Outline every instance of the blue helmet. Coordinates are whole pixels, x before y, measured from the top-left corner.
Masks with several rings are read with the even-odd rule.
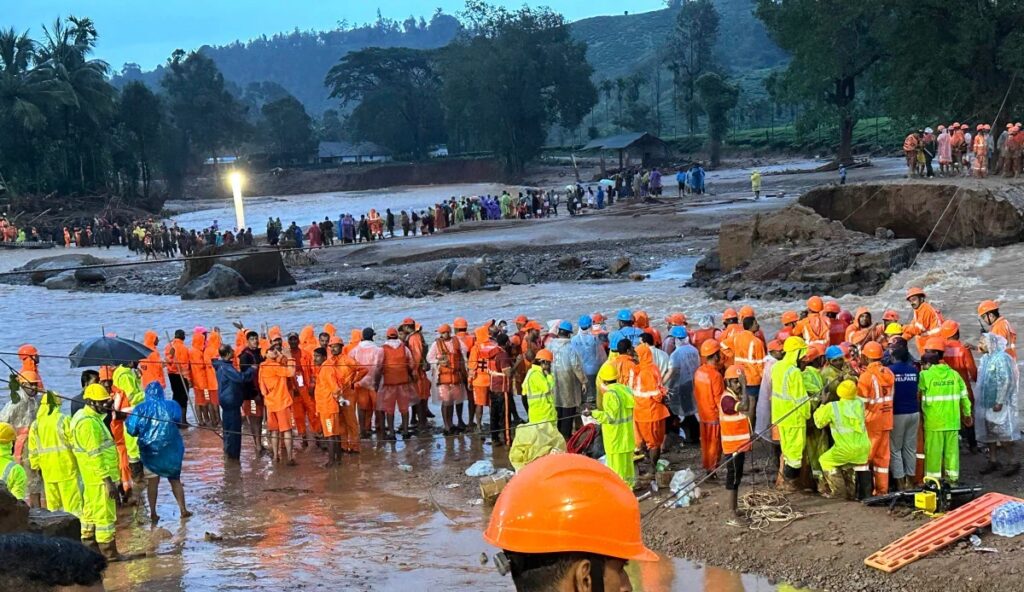
[[[825,356],[827,360],[832,360],[844,357],[843,350],[839,347],[834,345],[828,347],[825,352]]]
[[[673,337],[679,339],[687,339],[688,334],[684,326],[679,325],[672,328],[669,334]]]
[[[578,321],[579,328],[582,330],[590,329],[593,325],[593,321],[589,315],[581,315]]]
[[[571,332],[573,329],[572,323],[567,320],[563,320],[559,322],[558,327],[559,330],[564,331]]]
[[[628,309],[621,309],[617,314],[617,320],[626,322],[633,321],[633,316],[632,312]]]

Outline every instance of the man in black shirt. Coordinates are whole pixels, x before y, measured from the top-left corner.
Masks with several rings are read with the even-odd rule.
[[[238,359],[240,371],[244,373],[248,368],[255,368],[251,381],[247,382],[243,385],[243,393],[242,416],[246,418],[258,455],[263,455],[268,452],[262,444],[262,427],[264,411],[263,398],[258,386],[259,374],[259,366],[264,359],[259,346],[259,333],[249,330],[246,334],[247,347],[240,352]]]

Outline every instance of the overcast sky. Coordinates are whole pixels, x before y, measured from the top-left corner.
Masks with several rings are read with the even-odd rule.
[[[107,60],[116,72],[126,62],[136,62],[148,70],[164,62],[174,49],[192,50],[206,44],[214,45],[292,30],[297,27],[303,30],[326,30],[335,28],[338,21],[345,20],[353,24],[375,21],[378,6],[385,17],[401,21],[410,15],[428,17],[439,7],[454,15],[464,7],[464,0],[109,0],[0,0],[0,28],[14,27],[19,33],[29,28],[32,38],[42,37],[41,25],[51,23],[56,17],[70,15],[87,16],[93,19],[100,35],[96,57]],[[572,20],[598,15],[623,13],[624,5],[632,12],[643,12],[664,7],[664,0],[547,0],[529,5],[548,5]],[[522,0],[491,0],[493,4],[515,7],[523,5]]]

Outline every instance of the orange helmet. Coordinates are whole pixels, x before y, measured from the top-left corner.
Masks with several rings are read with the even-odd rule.
[[[541,349],[536,353],[535,360],[538,361],[542,361],[553,362],[553,355],[551,351],[547,349]]]
[[[945,348],[945,339],[941,337],[930,337],[925,343],[925,350],[932,350],[940,352],[944,352]]]
[[[700,349],[700,355],[705,358],[714,355],[720,351],[720,345],[718,341],[714,339],[707,339],[701,344]]]
[[[997,302],[992,300],[985,300],[978,305],[977,311],[979,316],[982,316],[990,312],[998,310],[999,306]]]
[[[786,311],[782,314],[781,321],[784,326],[791,323],[799,322],[799,318],[798,314],[794,311]]]
[[[907,300],[915,296],[924,297],[926,296],[925,292],[919,287],[912,287],[907,290],[906,297]]]
[[[829,301],[824,304],[823,308],[824,312],[829,313],[835,313],[837,314],[841,312],[841,308],[839,304],[834,301]]]
[[[767,351],[771,352],[772,351],[783,351],[783,342],[778,339],[772,339],[767,345]]]
[[[593,322],[598,324],[603,323],[606,319],[606,318],[603,314],[596,312],[591,315],[591,318]]]
[[[812,296],[807,300],[806,305],[807,310],[813,313],[819,313],[823,310],[824,304],[822,298],[818,296]]]
[[[882,320],[886,322],[899,322],[899,315],[895,310],[888,309],[883,312]]]
[[[960,326],[955,320],[945,320],[940,327],[939,334],[943,339],[950,339],[959,332]]]
[[[725,379],[739,379],[741,371],[740,367],[737,365],[730,365],[726,370],[724,376]]]
[[[450,333],[451,331],[451,326],[447,324],[443,324],[438,327],[437,332],[440,333]]]
[[[813,361],[824,355],[825,349],[822,345],[818,344],[813,344],[808,346],[807,353],[803,356],[802,360],[808,362]]]
[[[113,380],[113,367],[109,366],[100,366],[99,371],[99,381],[108,381]]]
[[[549,553],[584,552],[632,561],[654,561],[658,556],[644,546],[642,539],[639,505],[631,490],[618,475],[598,461],[576,454],[544,455],[523,467],[503,490],[496,503],[483,538],[487,543],[509,551],[532,554]]]
[[[515,320],[516,325],[517,324],[525,324],[528,322],[528,318],[524,315],[518,315]]]
[[[754,317],[756,316],[755,311],[751,306],[746,305],[741,307],[739,311],[739,316],[738,314],[740,320],[747,318]]]
[[[38,385],[42,384],[37,372],[30,370],[23,370],[17,374],[18,382],[23,384],[28,383],[32,383]],[[104,379],[102,373],[105,368],[109,370],[109,367],[101,367],[101,380],[109,380],[110,377]],[[110,371],[112,375],[112,370],[110,370]]]
[[[681,326],[687,324],[687,319],[684,313],[673,313],[664,319],[666,323],[673,326]]]
[[[722,316],[723,322],[727,320],[734,319],[738,319],[738,314],[736,310],[732,308],[727,308],[724,312]]]
[[[344,346],[344,344],[343,340],[339,337],[338,336],[334,336],[329,339],[328,346],[332,346],[336,345],[340,346]]]
[[[884,351],[883,350],[882,345],[875,341],[868,341],[862,349],[862,353],[866,358],[876,360],[882,359]]]
[[[455,329],[468,329],[468,323],[466,319],[462,317],[459,317],[454,320],[453,325]]]
[[[37,348],[32,345],[28,344],[24,344],[18,349],[17,354],[20,358],[25,358],[39,355]]]

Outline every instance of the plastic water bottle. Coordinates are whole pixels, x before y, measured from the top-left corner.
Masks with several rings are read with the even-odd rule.
[[[1007,521],[1006,516],[1008,512],[1009,501],[993,509],[991,513],[991,527],[993,534],[1000,536],[1008,536],[1006,525]]]
[[[997,535],[1012,538],[1024,532],[1024,504],[1017,502],[1007,502],[997,507],[992,511],[991,520],[992,532]]]

